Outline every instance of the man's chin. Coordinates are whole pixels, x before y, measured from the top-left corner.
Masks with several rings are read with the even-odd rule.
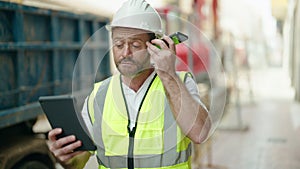
[[[138,72],[137,71],[133,71],[121,69],[119,69],[119,72],[123,75],[129,77],[135,76]]]
[[[125,68],[121,66],[119,66],[118,69],[121,74],[128,77],[133,77],[138,75],[150,69],[153,69],[151,68],[139,70],[134,69],[136,70],[134,70],[129,68]]]

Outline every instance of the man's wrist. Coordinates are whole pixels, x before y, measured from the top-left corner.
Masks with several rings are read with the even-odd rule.
[[[179,79],[180,81],[180,79],[176,72],[172,73],[163,72],[163,73],[158,74],[163,83],[169,83],[173,81],[177,82]]]

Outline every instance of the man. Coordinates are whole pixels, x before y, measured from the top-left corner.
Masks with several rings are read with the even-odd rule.
[[[159,14],[144,0],[129,0],[118,10],[108,28],[112,32],[112,37],[114,61],[120,73],[96,84],[93,91],[87,99],[83,108],[82,115],[97,147],[97,157],[100,168],[190,168],[191,142],[200,143],[207,138],[211,124],[207,110],[200,101],[196,84],[187,72],[176,72],[175,67],[176,54],[174,42],[168,36],[162,36],[160,40],[156,37],[161,36],[161,20]],[[61,164],[66,168],[83,168],[92,153],[85,151],[73,151],[81,145],[81,141],[72,136],[56,139],[56,135],[61,133],[63,129],[54,129],[49,132],[49,148]]]

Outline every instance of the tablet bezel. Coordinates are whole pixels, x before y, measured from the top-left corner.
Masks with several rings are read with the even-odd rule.
[[[50,124],[52,128],[61,128],[63,129],[63,133],[57,136],[59,138],[70,135],[75,135],[77,140],[79,140],[82,142],[82,146],[74,150],[77,151],[92,151],[96,150],[96,147],[90,136],[82,119],[79,119],[77,114],[76,111],[77,107],[76,106],[76,99],[71,95],[57,95],[55,96],[43,96],[39,97],[39,101],[42,108],[47,117]]]

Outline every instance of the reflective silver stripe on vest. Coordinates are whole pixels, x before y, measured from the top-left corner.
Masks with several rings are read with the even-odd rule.
[[[156,168],[175,165],[180,163],[187,162],[191,154],[191,143],[185,151],[177,152],[177,125],[170,107],[170,106],[166,97],[165,102],[164,127],[164,153],[162,154],[134,155],[134,168]],[[108,80],[103,82],[99,88],[94,101],[94,107],[95,123],[93,124],[94,138],[95,142],[97,146],[97,155],[98,163],[103,166],[107,168],[127,168],[127,156],[105,156],[105,150],[103,142],[101,133],[102,129],[101,127],[102,123],[102,116],[105,100],[106,94],[109,86],[110,80]]]

